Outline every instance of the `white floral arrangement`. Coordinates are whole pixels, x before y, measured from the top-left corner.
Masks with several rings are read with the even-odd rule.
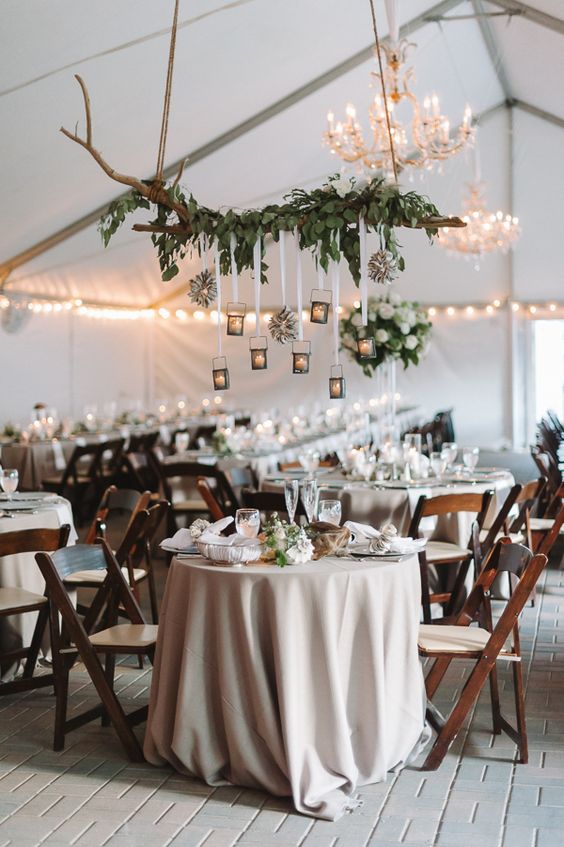
[[[265,525],[263,533],[259,536],[267,548],[267,558],[274,559],[279,566],[283,567],[288,564],[299,564],[311,561],[314,554],[314,547],[312,541],[313,531],[306,527],[301,527],[295,524],[290,524],[280,519],[277,513],[273,513],[270,519]]]
[[[378,366],[387,360],[394,359],[401,360],[405,369],[411,364],[417,365],[427,353],[429,348],[432,325],[427,313],[418,303],[404,300],[395,292],[389,291],[380,296],[369,298],[368,305],[368,326],[363,327],[361,307],[355,307],[342,319],[340,327],[342,348],[348,352],[351,358],[358,362],[367,376],[371,376]],[[357,348],[357,333],[361,328],[366,337],[374,337],[376,355],[372,358],[360,358]]]

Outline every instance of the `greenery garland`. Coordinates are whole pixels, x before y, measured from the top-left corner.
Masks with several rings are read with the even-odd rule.
[[[422,309],[418,303],[404,300],[394,292],[389,292],[378,298],[368,298],[368,323],[364,330],[368,337],[374,338],[376,354],[374,358],[360,358],[357,348],[357,332],[362,326],[361,306],[354,308],[340,321],[341,346],[362,368],[364,374],[370,377],[383,362],[390,359],[401,359],[405,370],[410,364],[417,365],[422,357],[426,355],[429,346],[432,326],[426,310]]]
[[[367,229],[379,233],[381,244],[396,259],[399,270],[404,270],[404,261],[399,252],[394,227],[402,226],[417,227],[422,225],[431,240],[438,230],[428,224],[428,219],[439,215],[437,208],[426,198],[413,191],[402,194],[397,186],[388,184],[380,178],[359,182],[352,178],[335,175],[324,185],[311,191],[296,188],[285,196],[283,205],[271,204],[260,209],[239,211],[231,209],[224,213],[199,205],[191,193],[187,196],[177,183],[166,188],[169,199],[187,209],[187,226],[184,232],[175,212],[161,204],[157,204],[157,215],[150,225],[173,228],[161,233],[152,233],[152,241],[157,251],[163,281],[169,281],[179,273],[178,261],[184,258],[188,250],[200,248],[199,235],[206,234],[209,245],[217,244],[219,249],[221,273],[228,276],[231,268],[231,233],[235,234],[237,242],[234,253],[238,271],[253,268],[253,248],[257,238],[269,233],[277,243],[281,230],[291,231],[298,227],[300,249],[313,251],[326,271],[331,259],[336,260],[342,255],[356,284],[360,282],[360,250],[357,224],[360,216],[364,216]],[[100,220],[99,228],[105,247],[129,214],[140,208],[150,209],[153,204],[135,190],[113,202]],[[267,265],[262,262],[261,282],[267,282]]]

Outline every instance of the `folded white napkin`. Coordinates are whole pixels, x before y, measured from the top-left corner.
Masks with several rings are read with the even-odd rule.
[[[227,536],[219,536],[210,532],[208,529],[197,539],[197,543],[212,544],[222,546],[259,546],[262,542],[257,538],[250,538],[237,533]]]
[[[351,532],[353,536],[349,546],[353,547],[359,545],[368,545],[382,536],[381,531],[369,525],[358,523],[351,521],[346,521],[344,524]],[[426,539],[419,539],[395,537],[390,540],[390,545],[389,552],[401,554],[414,553],[418,552],[424,548],[426,544]]]
[[[372,539],[376,539],[381,536],[381,532],[370,525],[355,522],[349,520],[344,523],[344,526],[350,530],[352,534],[352,538],[350,544],[363,544]]]
[[[170,538],[165,539],[161,542],[160,547],[165,550],[182,551],[194,547],[195,541],[190,528],[181,528]],[[197,540],[202,540],[206,543],[218,543],[218,539],[225,540],[219,534],[234,521],[233,516],[228,516],[208,526],[203,534],[199,536]],[[210,537],[210,539],[204,538],[204,535]]]
[[[426,539],[415,539],[408,537],[405,538],[395,538],[390,543],[390,552],[399,554],[418,553],[426,546]]]

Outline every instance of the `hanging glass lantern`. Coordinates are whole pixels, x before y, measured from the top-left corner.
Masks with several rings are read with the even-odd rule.
[[[309,373],[311,349],[311,341],[294,341],[292,345],[293,369],[293,374],[305,374]]]
[[[374,358],[376,354],[375,343],[375,338],[369,335],[365,327],[361,327],[357,332],[357,351],[361,359]]]
[[[249,346],[251,354],[251,366],[252,370],[261,370],[267,368],[267,354],[268,342],[266,336],[257,336],[249,338]]]
[[[215,391],[220,391],[230,389],[230,383],[229,370],[228,372],[226,357],[222,356],[219,356],[212,359],[212,367],[213,387]]]
[[[329,383],[329,395],[331,399],[342,399],[346,397],[346,384],[345,379],[343,376],[343,370],[341,365],[335,365],[331,367]]]
[[[246,304],[238,302],[229,302],[227,305],[227,335],[236,336],[242,336],[244,333],[244,322],[246,311]]]
[[[332,297],[331,291],[324,289],[313,289],[311,296],[310,323],[327,324]]]

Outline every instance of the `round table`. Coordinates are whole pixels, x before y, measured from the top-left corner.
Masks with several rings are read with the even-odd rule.
[[[265,790],[277,796],[292,796],[297,811],[333,821],[354,806],[357,787],[386,779],[387,772],[416,756],[424,738],[425,691],[417,644],[420,609],[420,584],[418,558],[412,555],[400,562],[357,561],[331,557],[296,566],[255,565],[239,568],[215,566],[201,558],[172,560],[161,612],[144,751],[148,761],[159,766],[168,762],[181,772],[200,778],[211,785],[231,783]]]
[[[13,511],[13,517],[0,517],[0,533],[17,531],[34,528],[57,528],[68,523],[71,528],[68,544],[74,544],[77,538],[73,522],[72,508],[69,501],[51,494],[37,493],[42,499],[23,500],[24,494],[17,494],[10,505],[4,500],[0,500],[0,511],[11,506],[16,510],[18,506],[32,509],[32,511]],[[34,553],[26,553],[0,558],[0,587],[14,587],[23,588],[37,594],[44,594],[45,583],[34,557]],[[37,611],[0,619],[0,649],[10,650],[22,645],[26,646],[30,643],[36,621]]]

